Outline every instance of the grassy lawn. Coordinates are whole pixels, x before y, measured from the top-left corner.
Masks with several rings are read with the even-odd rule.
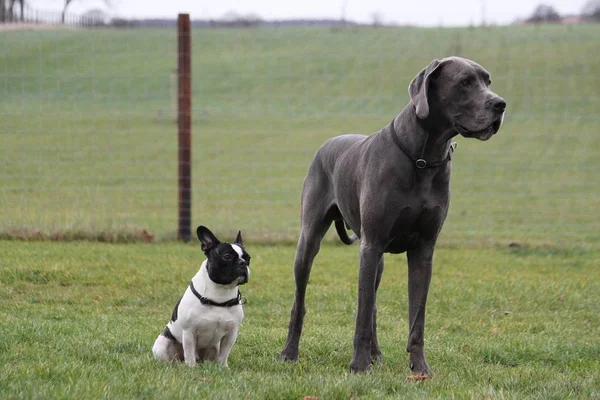
[[[304,29],[195,29],[193,39],[193,225],[203,223],[231,233],[240,228],[265,242],[292,241],[298,232],[298,203],[301,184],[312,155],[324,140],[340,133],[373,132],[387,124],[408,103],[407,83],[434,58],[457,54],[477,60],[492,72],[494,89],[509,102],[504,127],[489,143],[461,139],[453,160],[452,205],[441,241],[447,244],[507,244],[512,241],[563,246],[596,247],[600,241],[600,155],[600,101],[599,54],[600,25],[505,27],[482,29],[434,29],[400,28],[330,30],[326,28]],[[159,238],[171,237],[176,228],[176,126],[172,120],[172,72],[176,65],[176,31],[160,30],[118,30],[4,32],[0,36],[0,214],[0,235],[23,231],[90,233],[146,229]]]
[[[0,398],[101,398],[300,399],[307,395],[333,399],[365,398],[600,399],[600,152],[600,52],[600,25],[505,27],[482,29],[195,29],[193,36],[193,226],[203,223],[222,236],[242,230],[253,258],[251,282],[242,290],[248,299],[245,321],[225,371],[208,364],[195,368],[158,364],[151,357],[151,344],[170,316],[172,308],[202,260],[199,246],[169,242],[126,244],[0,241]],[[67,234],[96,237],[146,230],[158,240],[171,238],[176,228],[176,126],[173,120],[172,74],[176,59],[176,33],[171,30],[106,30],[0,32],[0,238]],[[372,133],[387,124],[408,103],[407,83],[432,59],[456,54],[474,59],[491,71],[494,90],[509,102],[502,131],[486,144],[461,138],[453,159],[452,202],[438,248],[427,314],[426,351],[436,377],[425,382],[408,383],[406,266],[404,256],[389,256],[378,299],[379,335],[385,363],[362,375],[349,375],[357,285],[357,249],[326,244],[316,262],[308,292],[308,311],[298,364],[286,364],[276,360],[284,342],[293,292],[292,260],[299,223],[299,198],[302,181],[313,154],[323,141],[341,133]]]
[[[462,247],[444,246],[438,248],[427,314],[426,351],[436,377],[425,382],[407,383],[408,356],[404,349],[407,336],[406,269],[404,256],[388,256],[378,302],[380,342],[385,364],[362,376],[347,373],[352,350],[357,271],[357,247],[324,246],[314,266],[308,293],[308,311],[298,364],[279,363],[277,356],[283,345],[293,293],[292,263],[294,246],[249,246],[253,258],[251,282],[244,287],[246,319],[230,358],[230,368],[224,371],[213,365],[200,365],[193,370],[181,365],[156,364],[151,355],[151,344],[166,322],[176,301],[202,260],[199,246],[172,243],[115,245],[86,242],[60,243],[0,241],[0,398],[107,398],[301,399],[305,396],[319,396],[324,399],[374,398],[593,399],[600,397],[600,306],[599,251],[587,249],[563,250],[555,248]]]

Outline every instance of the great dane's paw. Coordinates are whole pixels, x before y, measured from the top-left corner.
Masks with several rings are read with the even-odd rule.
[[[280,354],[280,360],[293,362],[298,360],[298,351],[299,350],[295,349],[284,348]]]
[[[351,361],[350,366],[350,371],[353,373],[359,373],[366,372],[370,370],[373,364],[373,360],[370,356],[369,357],[355,358]]]
[[[412,376],[421,376],[431,377],[433,374],[431,370],[428,365],[427,361],[423,358],[422,359],[418,359],[410,362],[409,366],[412,372]]]
[[[383,357],[380,351],[378,352],[373,352],[373,351],[371,352],[372,364],[376,364],[380,365],[383,364]]]

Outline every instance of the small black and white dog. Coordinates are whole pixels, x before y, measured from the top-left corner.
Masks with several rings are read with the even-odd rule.
[[[207,257],[190,283],[182,297],[175,306],[170,322],[156,340],[153,346],[153,353],[156,360],[169,362],[177,360],[183,361],[192,368],[197,362],[203,360],[218,361],[220,365],[226,367],[229,354],[237,338],[239,328],[244,317],[241,294],[237,286],[247,283],[249,276],[250,255],[245,251],[240,231],[232,244],[220,242],[208,228],[200,225],[197,229],[197,235],[201,243],[201,247]]]

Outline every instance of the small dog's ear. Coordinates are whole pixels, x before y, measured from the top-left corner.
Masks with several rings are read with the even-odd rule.
[[[197,236],[201,243],[201,247],[203,252],[207,253],[219,244],[220,242],[216,237],[209,229],[204,226],[198,226],[197,231]]]
[[[241,231],[238,231],[237,238],[236,236],[235,243],[238,244],[243,247],[243,240],[242,238]]]

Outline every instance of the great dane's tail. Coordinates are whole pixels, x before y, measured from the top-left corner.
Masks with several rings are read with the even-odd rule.
[[[350,238],[348,235],[343,219],[338,219],[340,220],[335,220],[335,227],[338,234],[342,242],[347,245],[351,245],[352,244],[357,240],[357,237],[354,233]]]

